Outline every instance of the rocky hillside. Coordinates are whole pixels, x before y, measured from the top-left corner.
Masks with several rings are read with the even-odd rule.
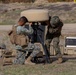
[[[60,17],[64,23],[76,23],[76,3],[70,2],[65,2],[67,3],[63,2],[54,3],[42,2],[38,2],[40,3],[36,2],[34,3],[16,3],[4,4],[0,4],[0,24],[7,24],[5,25],[10,24],[15,24],[20,16],[21,11],[28,9],[34,8],[47,9],[49,10],[49,15],[53,16],[56,15]]]

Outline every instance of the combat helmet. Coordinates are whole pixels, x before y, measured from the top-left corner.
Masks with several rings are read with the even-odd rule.
[[[51,26],[53,27],[57,27],[60,22],[60,20],[58,16],[54,16],[52,17],[50,23],[51,21]]]

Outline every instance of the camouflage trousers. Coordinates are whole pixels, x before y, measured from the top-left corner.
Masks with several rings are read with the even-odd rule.
[[[53,47],[55,50],[57,57],[61,57],[62,56],[61,53],[59,45],[60,39],[59,41],[59,37],[54,37],[50,39],[47,39],[45,42],[45,43],[48,53],[49,56],[50,54],[50,44],[53,40]]]
[[[26,47],[24,52],[20,50],[17,50],[17,55],[14,61],[12,62],[15,64],[24,64],[25,60],[26,54],[27,51],[32,53],[30,55],[31,57],[35,57],[40,51],[40,47],[34,44],[29,43],[27,47]],[[28,50],[26,50],[27,48]]]

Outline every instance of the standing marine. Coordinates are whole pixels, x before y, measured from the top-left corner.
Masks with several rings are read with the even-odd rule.
[[[45,44],[48,51],[49,53],[50,51],[49,52],[50,48],[50,44],[53,40],[53,46],[55,50],[58,60],[58,63],[62,63],[63,59],[62,60],[62,56],[59,45],[60,40],[59,37],[60,37],[63,24],[59,17],[58,16],[54,16],[50,19],[49,23],[50,21],[50,25],[48,27],[46,36],[46,40]],[[50,53],[47,54],[50,56]]]

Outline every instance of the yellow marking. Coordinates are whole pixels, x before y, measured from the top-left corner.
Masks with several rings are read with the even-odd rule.
[[[74,0],[74,3],[76,3],[76,0]]]

